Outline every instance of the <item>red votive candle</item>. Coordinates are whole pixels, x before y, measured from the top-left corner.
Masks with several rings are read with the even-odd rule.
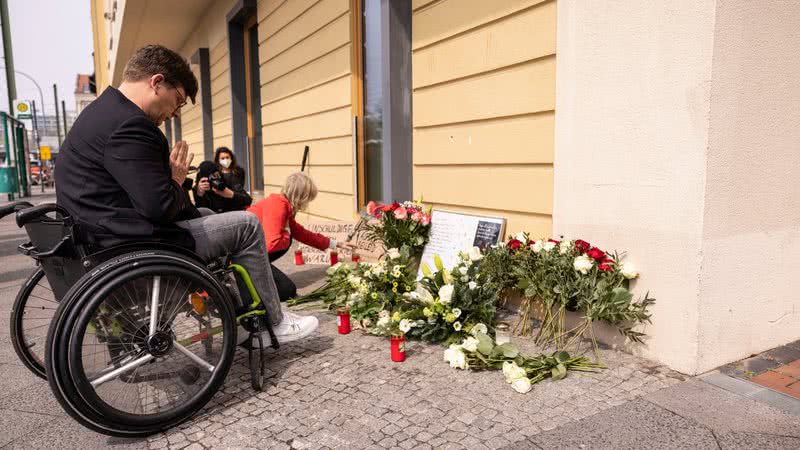
[[[360,255],[356,254],[358,253],[353,252],[351,257],[351,261],[354,263],[359,263],[360,261]]]
[[[394,362],[403,362],[405,359],[405,346],[404,342],[405,340],[403,335],[398,336],[391,336],[390,340],[391,348],[391,360]]]
[[[349,334],[351,330],[350,313],[349,308],[339,308],[337,317],[338,333],[340,334]]]
[[[304,261],[302,252],[303,251],[298,249],[298,250],[295,251],[295,264],[298,265],[303,265],[304,263]]]
[[[330,265],[332,266],[338,263],[338,252],[335,251],[331,251],[330,254]]]

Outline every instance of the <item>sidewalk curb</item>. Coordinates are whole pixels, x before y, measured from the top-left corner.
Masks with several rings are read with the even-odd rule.
[[[800,416],[800,400],[784,394],[756,384],[726,375],[718,371],[712,372],[698,377],[701,381],[715,386],[732,393],[743,396],[768,405],[793,415]]]

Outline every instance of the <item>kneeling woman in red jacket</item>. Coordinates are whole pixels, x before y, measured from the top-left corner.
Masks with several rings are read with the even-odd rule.
[[[339,248],[354,248],[350,243],[340,243],[323,235],[307,230],[295,221],[296,212],[303,210],[316,198],[318,191],[312,179],[303,173],[297,172],[287,178],[280,194],[271,194],[266,198],[253,204],[246,210],[258,216],[263,228],[270,262],[277,260],[289,251],[293,239],[320,250]],[[272,269],[275,282],[281,302],[296,297],[296,285],[289,277],[273,265]]]

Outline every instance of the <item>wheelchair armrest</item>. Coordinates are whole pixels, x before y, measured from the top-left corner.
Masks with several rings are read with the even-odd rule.
[[[17,224],[20,228],[33,221],[42,217],[51,212],[56,212],[65,217],[69,217],[69,213],[64,209],[54,204],[43,204],[33,207],[23,209],[17,212],[16,221]]]

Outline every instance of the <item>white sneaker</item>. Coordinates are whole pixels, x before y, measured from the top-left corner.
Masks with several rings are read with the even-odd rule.
[[[278,341],[282,344],[306,338],[318,329],[319,323],[318,319],[313,316],[300,316],[284,309],[282,322],[272,328]],[[267,337],[269,333],[264,333]]]
[[[301,316],[293,313],[287,310],[283,310],[283,321],[277,325],[273,326],[273,330],[279,343],[286,343],[302,339],[309,336],[318,329],[319,323],[318,319],[313,316]],[[243,345],[247,340],[250,334],[239,324],[237,336],[237,345]],[[271,343],[269,332],[265,331],[261,334],[265,346],[269,346]]]

